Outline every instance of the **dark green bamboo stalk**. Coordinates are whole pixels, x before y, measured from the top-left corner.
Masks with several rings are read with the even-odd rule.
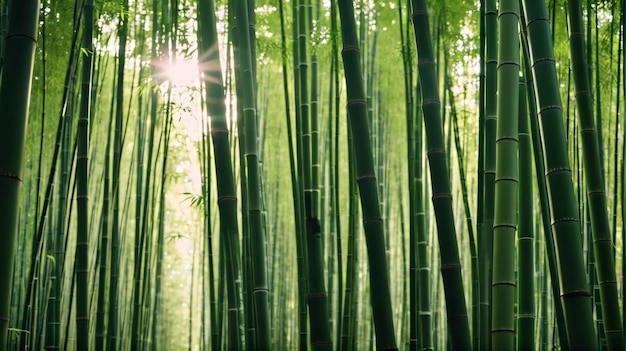
[[[567,152],[567,145],[563,127],[562,108],[556,72],[552,42],[550,38],[545,3],[534,0],[524,0],[523,4],[529,41],[530,53],[536,94],[536,102],[539,112],[538,116],[542,132],[541,135],[544,148],[544,161],[546,168],[546,181],[549,194],[557,261],[559,266],[560,294],[563,306],[569,345],[572,349],[589,350],[596,350],[597,346],[590,303],[590,298],[583,260],[579,219]]]
[[[518,0],[500,0],[499,5],[498,27],[499,41],[498,51],[497,94],[496,170],[495,187],[493,237],[492,313],[492,322],[491,333],[493,350],[515,350],[515,299],[516,291],[515,268],[515,241],[517,226],[517,188],[518,168],[517,162],[518,144],[519,64],[519,40],[518,32],[519,4]]]
[[[417,234],[417,263],[419,287],[419,301],[418,305],[419,311],[419,337],[421,349],[425,351],[433,350],[432,312],[431,299],[432,289],[431,278],[431,264],[429,258],[429,234],[426,217],[426,194],[428,193],[423,168],[423,114],[419,105],[415,104],[414,108],[415,118],[415,191],[415,208],[416,214],[415,219]],[[415,91],[415,96],[420,96],[421,92],[420,84],[417,84]]]
[[[483,272],[485,261],[483,236],[484,206],[484,188],[485,176],[484,172],[485,160],[485,107],[484,109],[486,90],[485,84],[486,78],[486,67],[485,63],[486,49],[486,17],[485,4],[486,0],[480,0],[479,25],[479,57],[480,62],[478,99],[479,103],[478,122],[478,152],[477,190],[476,220],[477,224],[476,231],[477,235],[478,267],[479,272],[471,279],[478,280],[477,292],[472,296],[478,295],[476,299],[472,302],[473,307],[472,318],[472,348],[477,351],[479,350],[480,342],[480,338],[487,329],[482,327],[481,320],[481,315],[483,318],[488,315],[482,308],[481,299],[486,293],[490,291],[482,282],[481,277],[486,277]]]
[[[90,335],[89,331],[90,321],[89,301],[90,297],[89,292],[89,240],[88,199],[89,133],[89,124],[92,113],[91,109],[93,61],[93,39],[94,5],[93,0],[86,0],[83,5],[83,19],[84,23],[82,49],[82,85],[81,90],[80,113],[78,121],[78,142],[77,175],[77,217],[76,260],[75,276],[76,282],[76,348],[80,350],[90,350]]]
[[[376,335],[376,345],[378,349],[390,350],[397,349],[393,321],[387,263],[383,228],[371,145],[367,120],[367,109],[361,71],[359,50],[353,3],[349,0],[339,0],[339,9],[343,47],[342,54],[346,79],[347,90],[349,126],[352,132],[356,164],[356,177],[361,198],[361,204],[369,262],[372,310]]]
[[[483,223],[482,232],[477,234],[481,236],[481,244],[479,248],[480,280],[479,343],[480,350],[491,350],[490,336],[492,315],[491,310],[491,291],[493,247],[494,186],[495,178],[495,142],[496,126],[497,56],[497,17],[496,0],[485,0],[485,81],[483,106],[484,114],[484,138],[482,147],[484,152],[483,209],[482,219]]]
[[[348,162],[349,188],[348,192],[349,200],[348,237],[348,241],[346,259],[346,277],[342,316],[342,324],[340,350],[351,350],[355,348],[355,343],[354,326],[357,322],[353,307],[357,298],[356,283],[357,278],[359,257],[358,253],[359,243],[356,233],[357,212],[356,185],[355,177],[354,154],[352,144],[352,133],[349,127],[347,131],[348,147]]]
[[[535,262],[534,249],[535,245],[534,232],[533,198],[532,179],[532,154],[528,120],[526,92],[526,88],[524,80],[520,78],[519,93],[519,118],[518,122],[519,148],[518,168],[519,172],[518,203],[518,218],[519,226],[517,244],[517,295],[518,308],[516,329],[517,337],[517,350],[528,350],[535,349]]]
[[[451,122],[453,126],[456,154],[457,152],[458,165],[463,204],[465,212],[469,247],[471,263],[472,290],[472,323],[474,323],[474,314],[479,314],[479,307],[478,305],[480,289],[479,275],[478,258],[476,243],[474,234],[468,194],[467,183],[465,173],[465,168],[463,160],[463,150],[460,139],[460,133],[458,123],[458,118],[455,104],[454,95],[449,80],[446,84],[449,95],[450,104]],[[473,327],[478,327],[478,324],[473,324]]]
[[[241,307],[240,285],[241,267],[239,250],[239,232],[237,215],[238,211],[237,206],[236,188],[230,151],[229,131],[226,116],[225,96],[217,36],[217,24],[215,14],[215,3],[211,0],[204,4],[199,4],[198,22],[201,35],[199,45],[201,54],[199,66],[204,76],[207,110],[211,118],[211,135],[215,151],[215,161],[216,177],[218,188],[218,203],[220,214],[220,234],[221,242],[224,246],[223,257],[226,263],[228,299],[229,342],[227,347],[234,350],[242,348],[242,337],[243,323]]]
[[[449,332],[451,336],[452,348],[456,350],[466,350],[471,349],[471,344],[468,318],[463,285],[452,207],[452,198],[440,114],[440,104],[437,78],[430,34],[427,6],[424,0],[412,0],[412,6],[413,12],[412,16],[418,55],[418,67],[422,96],[422,106],[427,145],[427,152],[432,182],[432,200],[435,212],[438,236],[440,244],[441,272],[443,281]]]
[[[25,136],[35,53],[36,41],[38,30],[39,0],[26,0],[12,3],[4,49],[12,54],[6,56],[2,65],[2,77],[0,83],[0,146],[5,152],[0,153],[0,194],[0,213],[4,215],[3,243],[0,247],[0,281],[3,285],[0,289],[0,350],[6,350],[10,313],[10,306],[13,278],[13,267],[19,212],[21,187],[24,176],[23,171]]]
[[[598,133],[595,128],[593,113],[593,104],[588,75],[586,71],[582,16],[580,0],[568,0],[568,23],[570,50],[570,56],[574,77],[576,93],[577,112],[581,133],[582,144],[584,155],[584,166],[587,195],[591,221],[597,277],[600,288],[602,312],[607,343],[609,350],[624,350],[624,339],[621,318],[619,311],[619,303],[613,251],[613,245],[608,217],[607,202],[605,192],[604,176],[601,152],[603,152],[599,145]]]
[[[551,287],[554,306],[554,312],[560,345],[563,350],[569,350],[569,345],[565,328],[562,302],[559,297],[559,287],[558,270],[551,224],[551,215],[549,211],[549,204],[545,177],[536,177],[542,221],[543,234],[545,249],[545,258],[548,262],[543,264],[542,269],[548,268],[551,279]],[[525,24],[526,22],[523,13],[521,20],[524,25],[522,32],[524,36],[522,43],[524,62],[524,74],[526,81],[527,95],[531,136],[533,145],[532,149],[534,159],[539,161],[534,162],[535,168],[535,174],[545,174],[545,169],[542,142],[540,134],[533,79],[530,63],[530,55],[528,45],[528,38]],[[544,318],[545,324],[545,335],[547,340],[547,318]],[[543,311],[547,314],[547,306]],[[543,279],[547,282],[547,276]],[[547,289],[546,285],[543,289]]]
[[[238,33],[240,48],[241,84],[243,105],[243,113],[242,117],[245,127],[245,148],[244,152],[247,172],[248,215],[250,220],[251,251],[253,264],[253,283],[254,305],[256,316],[256,333],[257,341],[256,346],[261,350],[270,350],[270,325],[268,303],[269,289],[267,283],[266,261],[264,232],[261,220],[261,189],[257,139],[258,135],[254,80],[252,64],[253,58],[250,43],[250,35],[248,31],[242,29],[248,27],[248,6],[245,0],[237,0],[235,4],[236,18],[239,29]]]
[[[121,156],[123,144],[122,138],[124,117],[124,82],[125,72],[126,50],[128,27],[128,0],[124,0],[122,8],[123,15],[120,16],[118,28],[119,52],[119,57],[115,98],[115,113],[112,172],[112,210],[111,233],[111,257],[109,293],[109,305],[107,329],[108,335],[108,347],[113,351],[117,350],[119,344],[120,330],[119,315],[120,295],[119,291],[120,269],[120,240],[122,236],[121,229],[122,223],[120,219],[120,185],[121,163]]]
[[[421,173],[421,166],[422,154],[416,155],[416,149],[421,149],[421,143],[419,147],[415,141],[416,133],[416,126],[421,125],[421,121],[414,122],[419,113],[419,108],[414,108],[413,95],[413,60],[405,34],[406,27],[403,23],[403,7],[401,1],[398,1],[398,15],[400,39],[402,53],[404,86],[407,141],[408,182],[409,200],[409,293],[409,337],[408,346],[409,350],[417,351],[420,347],[419,331],[419,290],[418,251],[418,230],[424,230],[417,227],[417,214],[416,209],[418,201],[422,203],[421,188],[417,191],[416,187],[418,183],[416,173]]]
[[[327,297],[324,284],[321,225],[319,221],[317,196],[319,191],[313,181],[318,179],[313,159],[315,154],[319,152],[314,142],[312,132],[315,127],[313,123],[317,118],[312,116],[313,111],[309,103],[312,99],[309,94],[307,39],[310,38],[309,21],[307,17],[307,6],[305,0],[299,0],[297,16],[298,54],[298,67],[299,81],[298,98],[300,112],[299,116],[300,124],[299,138],[301,139],[302,151],[301,156],[302,182],[304,192],[303,203],[306,223],[305,227],[306,235],[308,285],[307,302],[309,307],[310,333],[310,343],[314,350],[322,350],[332,348],[327,312]]]

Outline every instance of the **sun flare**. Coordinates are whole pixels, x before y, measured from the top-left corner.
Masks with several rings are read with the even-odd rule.
[[[172,61],[162,60],[154,60],[152,64],[155,70],[153,76],[157,81],[159,85],[168,82],[174,87],[192,87],[198,85],[200,78],[198,63],[196,59],[181,59]]]
[[[180,60],[182,61],[172,62],[166,65],[164,74],[166,79],[170,81],[174,86],[193,86],[197,84],[199,80],[199,71],[197,61],[189,60]]]

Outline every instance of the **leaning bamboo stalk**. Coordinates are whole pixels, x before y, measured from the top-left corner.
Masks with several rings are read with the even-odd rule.
[[[609,350],[624,350],[624,339],[621,320],[613,251],[613,244],[609,225],[602,159],[602,151],[593,118],[593,104],[588,75],[586,69],[582,16],[581,9],[581,4],[579,0],[569,0],[568,5],[570,56],[574,76],[579,125],[584,156],[583,164],[584,168],[588,202],[591,220],[596,271],[600,288],[602,312],[607,343]]]
[[[418,56],[418,70],[420,79],[422,98],[422,106],[427,145],[427,152],[432,183],[432,200],[436,218],[437,232],[440,244],[441,273],[443,280],[449,330],[453,349],[458,350],[471,349],[471,344],[467,311],[463,286],[463,282],[453,214],[449,172],[447,164],[440,113],[440,103],[437,78],[430,34],[427,6],[425,0],[412,0],[412,6],[413,12],[412,16]]]
[[[560,287],[560,294],[563,305],[568,342],[573,349],[596,350],[597,346],[592,314],[583,258],[577,202],[574,193],[572,177],[567,150],[567,144],[563,127],[562,108],[556,72],[552,42],[549,38],[549,25],[547,18],[545,3],[533,0],[524,0],[523,4],[529,41],[532,71],[534,80],[538,110],[538,117],[542,131],[552,131],[541,135],[544,148],[544,160],[537,160],[545,163],[547,189],[549,194],[556,253],[559,271]]]
[[[367,119],[367,107],[363,85],[358,42],[352,1],[346,0],[338,1],[343,45],[342,55],[346,77],[349,125],[352,132],[356,164],[356,177],[359,188],[367,248],[369,260],[372,312],[376,334],[376,348],[389,350],[397,349],[393,321],[393,313],[389,285],[389,274],[387,266],[383,225],[381,216],[376,177],[374,170],[373,157]]]

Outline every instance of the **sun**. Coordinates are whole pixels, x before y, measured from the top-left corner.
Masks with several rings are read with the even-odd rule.
[[[199,69],[197,60],[191,60],[179,60],[167,62],[165,61],[159,61],[154,63],[156,70],[155,78],[161,83],[168,81],[175,87],[190,87],[198,85],[200,77]]]

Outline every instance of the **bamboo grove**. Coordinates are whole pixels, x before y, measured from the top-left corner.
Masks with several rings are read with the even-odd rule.
[[[482,0],[478,1],[390,0],[126,0],[108,1],[0,0],[0,350],[550,350],[624,350],[626,219],[626,132],[622,116],[626,90],[624,28],[626,2],[614,0]]]

